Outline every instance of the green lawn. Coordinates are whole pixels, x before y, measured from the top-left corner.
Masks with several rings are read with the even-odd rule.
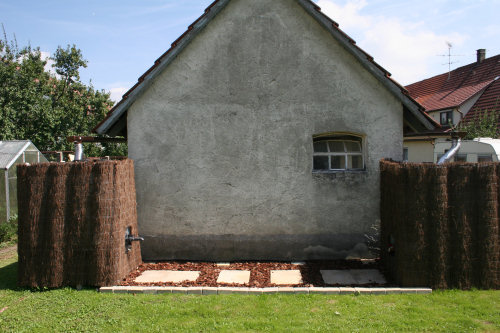
[[[17,260],[15,250],[7,250],[0,253],[0,332],[51,332],[92,331],[107,332],[208,331],[225,331],[229,332],[252,331],[344,331],[348,332],[399,331],[459,332],[474,331],[500,332],[500,291],[453,291],[435,292],[430,295],[369,295],[365,296],[311,295],[231,295],[213,296],[179,295],[123,295],[101,294],[93,290],[77,291],[69,288],[42,292],[35,292],[16,288]]]

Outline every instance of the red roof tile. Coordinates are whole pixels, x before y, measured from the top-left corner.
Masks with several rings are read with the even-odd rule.
[[[455,69],[449,73],[445,73],[407,86],[406,87],[412,97],[418,102],[426,108],[426,112],[457,107],[485,88],[493,82],[495,78],[500,76],[500,55],[485,59],[481,64],[474,63]]]
[[[499,117],[500,115],[500,77],[488,86],[484,92],[471,109],[466,115],[463,121],[466,123],[478,118],[486,113],[493,112]],[[497,125],[498,133],[500,133],[500,121],[497,121]]]

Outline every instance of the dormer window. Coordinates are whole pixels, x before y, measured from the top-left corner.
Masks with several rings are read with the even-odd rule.
[[[314,150],[313,159],[313,171],[335,171],[358,170],[364,170],[364,161],[362,147],[362,138],[354,135],[333,135],[329,136],[320,136],[313,139]]]

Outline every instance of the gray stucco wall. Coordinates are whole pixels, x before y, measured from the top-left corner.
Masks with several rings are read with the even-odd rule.
[[[142,252],[144,260],[177,259],[201,260],[326,259],[365,255],[364,235],[373,224],[379,223],[379,177],[378,163],[381,158],[400,159],[402,154],[402,105],[394,97],[293,0],[232,0],[227,6],[166,69],[128,111],[129,156],[135,160],[140,235],[144,237]],[[312,172],[313,134],[336,131],[353,132],[363,135],[366,171],[356,173],[316,174]]]

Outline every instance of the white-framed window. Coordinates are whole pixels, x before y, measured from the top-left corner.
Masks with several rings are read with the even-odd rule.
[[[362,138],[354,135],[330,135],[328,136],[321,136],[313,138],[314,153],[313,156],[313,171],[335,171],[358,170],[365,170],[364,162]]]
[[[404,147],[403,150],[403,161],[406,162],[408,161],[408,152],[409,152],[407,147]]]

